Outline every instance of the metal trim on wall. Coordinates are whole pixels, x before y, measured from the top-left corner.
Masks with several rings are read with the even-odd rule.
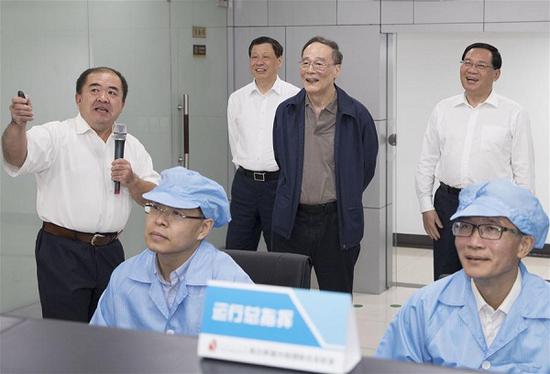
[[[395,221],[394,218],[396,213],[394,196],[395,192],[394,184],[396,180],[395,174],[396,170],[395,165],[396,160],[395,156],[396,148],[396,144],[390,144],[389,139],[386,140],[386,151],[387,155],[386,162],[386,192],[387,196],[386,200],[388,203],[386,206],[386,236],[387,240],[386,247],[386,287],[389,288],[393,285],[396,274],[394,274],[394,258],[393,254],[394,250],[394,241],[392,235]],[[388,137],[397,132],[396,125],[396,66],[397,34],[386,34],[386,61],[387,65],[386,72],[386,119]]]

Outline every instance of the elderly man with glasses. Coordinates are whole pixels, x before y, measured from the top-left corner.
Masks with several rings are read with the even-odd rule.
[[[421,154],[416,173],[416,190],[425,231],[433,241],[434,275],[435,281],[445,274],[452,274],[461,268],[451,230],[450,217],[456,210],[458,205],[458,195],[461,189],[471,184],[499,178],[509,178],[533,191],[535,186],[533,145],[528,114],[520,105],[509,99],[494,92],[493,85],[500,77],[502,62],[501,54],[494,46],[484,43],[474,43],[465,48],[460,63],[460,79],[465,93],[441,100],[432,111],[424,137]],[[437,182],[439,185],[434,196],[433,191]]]
[[[320,37],[314,37],[303,46],[300,73],[304,88],[295,96],[281,103],[276,111],[273,134],[274,154],[280,170],[273,212],[272,227],[272,251],[299,253],[311,256],[320,289],[352,293],[354,268],[358,257],[364,229],[362,195],[374,174],[378,149],[377,133],[373,119],[364,105],[351,97],[334,83],[341,70],[342,55],[336,42]]]
[[[226,254],[218,250],[205,240],[213,227],[221,227],[230,221],[229,205],[225,191],[219,184],[193,171],[180,167],[175,167],[162,172],[160,184],[142,197],[148,201],[145,205],[147,215],[145,227],[145,240],[147,247],[142,253],[125,261],[116,268],[106,289],[99,301],[97,309],[90,323],[96,325],[142,330],[150,330],[172,334],[197,335],[200,329],[206,285],[210,279],[252,283],[247,274]]]
[[[391,323],[376,352],[377,357],[452,367],[461,367],[506,372],[550,373],[550,283],[528,272],[521,260],[534,248],[543,248],[548,232],[549,220],[537,198],[525,188],[516,185],[508,180],[500,179],[472,185],[461,191],[459,207],[452,217],[452,226],[459,257],[464,269],[419,290],[406,304]]]

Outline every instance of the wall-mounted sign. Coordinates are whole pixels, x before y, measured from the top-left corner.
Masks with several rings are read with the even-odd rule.
[[[206,27],[197,26],[193,26],[192,29],[192,37],[195,38],[206,38],[207,36],[207,32]]]
[[[196,56],[205,56],[206,54],[206,45],[202,45],[194,44],[193,47],[193,55]]]

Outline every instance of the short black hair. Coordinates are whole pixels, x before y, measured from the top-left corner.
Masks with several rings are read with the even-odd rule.
[[[76,93],[80,94],[82,93],[82,89],[87,78],[90,74],[98,72],[109,72],[113,73],[118,76],[121,81],[123,94],[122,101],[125,102],[127,96],[128,90],[128,85],[126,80],[124,76],[118,71],[112,68],[103,66],[101,67],[96,67],[90,68],[84,71],[78,78],[76,82]]]
[[[343,55],[339,49],[339,47],[336,42],[320,36],[315,36],[305,43],[302,49],[301,54],[303,57],[304,50],[310,45],[316,42],[329,46],[333,50],[332,54],[333,62],[334,64],[338,65],[342,64],[343,59]]]
[[[493,69],[500,69],[502,65],[502,58],[500,53],[497,48],[489,44],[485,43],[478,42],[470,45],[465,49],[462,56],[463,61],[465,57],[469,50],[476,48],[478,48],[485,49],[490,51],[492,55],[492,65]]]
[[[283,54],[283,48],[281,44],[276,40],[272,38],[265,36],[261,36],[251,41],[249,46],[248,53],[249,57],[251,57],[251,54],[253,46],[263,44],[270,44],[272,47],[275,54],[277,58],[280,58]]]

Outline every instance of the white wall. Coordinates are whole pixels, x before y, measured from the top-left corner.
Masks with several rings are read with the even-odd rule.
[[[500,79],[494,85],[495,91],[516,101],[525,107],[530,116],[535,150],[536,178],[536,192],[546,211],[550,213],[550,157],[549,153],[550,135],[549,127],[550,119],[550,33],[397,33],[396,112],[396,124],[398,137],[398,145],[396,149],[396,170],[395,221],[394,233],[424,234],[414,187],[415,166],[419,158],[424,131],[431,111],[436,103],[443,98],[463,92],[459,79],[459,61],[465,47],[471,43],[480,41],[495,45],[501,53],[503,62]]]

